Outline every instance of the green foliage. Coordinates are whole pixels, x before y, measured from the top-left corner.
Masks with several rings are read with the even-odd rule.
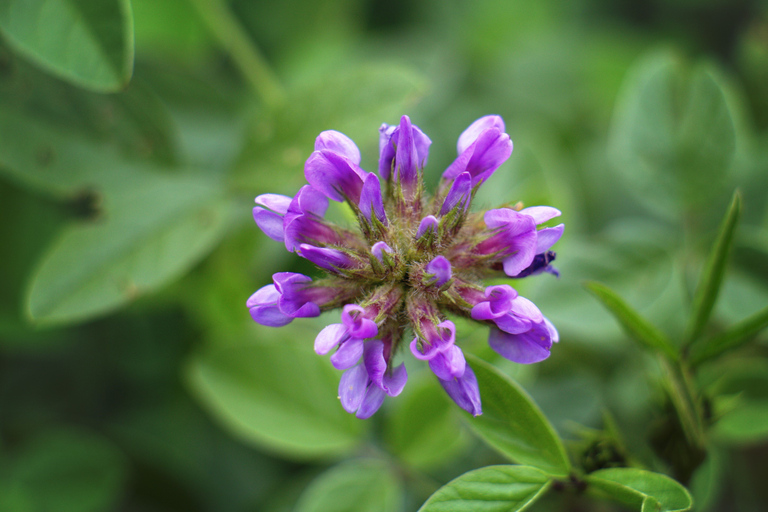
[[[550,477],[534,467],[522,466],[505,466],[499,465],[481,468],[464,474],[448,483],[431,496],[419,510],[423,512],[467,512],[481,510],[489,512],[513,512],[525,510],[547,491],[551,483]]]
[[[400,510],[402,499],[400,484],[392,473],[392,469],[382,461],[374,459],[355,459],[330,469],[317,478],[304,492],[295,508],[296,512],[395,512]]]
[[[511,379],[487,363],[475,357],[467,357],[468,361],[476,374],[482,399],[483,414],[468,420],[471,427],[488,444],[515,462],[533,466],[551,475],[560,476],[568,475],[571,467],[564,448],[554,429],[525,391]]]
[[[664,475],[634,468],[613,468],[596,471],[587,476],[587,482],[590,487],[602,491],[612,498],[618,501],[643,512],[681,512],[690,510],[693,505],[692,498],[686,489],[674,480]]]
[[[35,62],[61,77],[74,83],[98,91],[114,91],[126,86],[131,76],[133,65],[133,25],[129,0],[9,0],[0,4],[0,31],[20,52]]]
[[[739,366],[728,371],[717,385],[716,390],[718,397],[715,402],[717,417],[713,430],[713,435],[719,440],[737,444],[758,442],[768,437],[768,364],[763,359],[752,362],[742,362]]]
[[[346,453],[360,443],[365,424],[345,412],[336,397],[339,376],[329,363],[315,354],[310,343],[305,343],[312,332],[304,329],[292,329],[293,337],[284,332],[271,336],[262,328],[258,334],[248,336],[259,340],[230,346],[212,347],[203,350],[192,358],[187,368],[187,379],[192,390],[210,412],[225,426],[245,441],[256,443],[269,449],[296,458],[337,456]]]
[[[768,307],[733,326],[724,332],[709,338],[694,346],[690,353],[691,364],[695,366],[708,360],[713,359],[719,356],[724,352],[735,349],[745,344],[753,339],[753,337],[768,326]]]

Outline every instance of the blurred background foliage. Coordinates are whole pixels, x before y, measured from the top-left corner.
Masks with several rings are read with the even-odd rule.
[[[343,412],[335,396],[340,374],[311,350],[313,337],[326,320],[301,320],[278,331],[252,324],[244,304],[278,269],[312,273],[308,265],[262,234],[250,220],[253,196],[268,192],[292,195],[303,182],[303,165],[320,130],[339,129],[359,144],[366,169],[376,169],[378,128],[406,113],[434,140],[425,177],[433,185],[454,157],[454,140],[471,121],[490,112],[503,116],[516,147],[512,157],[478,194],[477,205],[489,207],[510,201],[553,205],[563,210],[567,231],[558,246],[559,280],[543,275],[516,284],[559,328],[562,340],[546,362],[529,368],[498,360],[485,344],[486,330],[460,325],[462,345],[523,383],[578,457],[613,461],[616,443],[601,444],[601,427],[617,432],[633,464],[659,471],[669,470],[647,431],[664,418],[665,397],[653,378],[659,371],[583,287],[584,280],[603,281],[681,345],[697,279],[734,189],[741,188],[744,210],[711,329],[713,334],[768,306],[768,3],[757,0],[662,1],[374,0],[231,0],[8,0],[0,3],[0,481],[0,510],[12,512],[414,510],[441,485],[465,471],[504,460],[477,440],[425,370],[414,363],[406,391],[370,420],[361,422]],[[712,449],[689,483],[699,510],[764,510],[768,472],[768,337],[764,332],[756,342],[702,367],[698,383],[712,398]],[[553,493],[532,510],[613,510],[608,506]]]

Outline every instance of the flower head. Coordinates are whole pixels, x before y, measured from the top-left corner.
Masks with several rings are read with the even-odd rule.
[[[475,192],[510,156],[513,146],[499,115],[479,118],[459,136],[456,159],[445,171],[435,196],[425,194],[422,177],[431,141],[406,115],[395,125],[381,125],[378,175],[362,170],[360,153],[354,142],[342,133],[331,130],[320,133],[304,168],[308,183],[293,198],[275,194],[258,195],[253,213],[255,222],[270,238],[284,243],[287,249],[312,262],[327,275],[317,281],[301,274],[284,272],[273,275],[273,283],[258,290],[246,302],[255,322],[276,328],[302,317],[315,317],[325,311],[342,308],[341,323],[328,325],[317,334],[314,346],[319,355],[329,354],[334,367],[343,371],[338,394],[344,409],[362,419],[373,415],[387,396],[398,396],[407,381],[407,371],[395,359],[410,352],[416,359],[425,361],[449,396],[472,415],[483,413],[476,377],[456,342],[456,326],[447,314],[458,315],[489,326],[489,345],[502,356],[518,363],[533,363],[548,358],[552,344],[558,341],[557,331],[533,303],[522,297],[508,284],[484,287],[481,278],[505,275],[517,279],[546,272],[556,274],[552,246],[562,236],[564,225],[537,228],[561,213],[551,206],[504,207],[476,213],[470,211]],[[346,230],[324,219],[329,200],[346,201],[358,217],[360,231]],[[412,333],[407,349],[402,349],[407,333]]]

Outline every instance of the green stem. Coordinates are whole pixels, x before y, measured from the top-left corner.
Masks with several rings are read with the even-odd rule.
[[[705,449],[706,443],[704,431],[704,423],[703,414],[688,370],[680,362],[673,362],[660,355],[660,360],[669,394],[690,445],[699,449]]]
[[[285,100],[285,93],[281,85],[264,57],[246,33],[223,0],[189,0],[195,5],[204,21],[213,35],[225,51],[231,56],[232,60],[263,102],[271,107],[280,106]]]

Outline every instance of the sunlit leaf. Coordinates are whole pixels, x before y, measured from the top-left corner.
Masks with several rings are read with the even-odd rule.
[[[320,457],[340,454],[348,451],[359,443],[361,435],[366,424],[343,410],[337,398],[337,392],[340,375],[328,362],[313,351],[313,330],[292,325],[272,332],[262,328],[254,341],[230,346],[214,347],[200,352],[191,359],[187,368],[188,382],[193,392],[213,416],[244,440],[293,457]]]
[[[126,181],[121,190],[114,190],[105,200],[103,217],[73,225],[65,230],[44,256],[32,278],[27,299],[28,313],[34,321],[46,323],[75,322],[107,312],[180,276],[212,248],[223,234],[229,222],[230,204],[209,180],[189,177],[172,179],[138,171]]]
[[[511,379],[487,363],[469,354],[468,360],[477,377],[482,401],[483,415],[468,419],[470,425],[477,434],[491,446],[515,462],[533,466],[552,475],[561,476],[567,475],[570,470],[570,463],[563,446],[553,427],[525,391]]]
[[[622,299],[609,288],[597,282],[590,282],[585,285],[613,315],[630,337],[648,349],[662,353],[672,360],[677,360],[677,352],[665,335],[649,322],[642,317],[635,311]]]
[[[586,480],[591,489],[596,489],[613,499],[643,512],[681,512],[689,510],[693,505],[692,498],[686,489],[673,479],[661,474],[634,468],[611,468],[597,471],[587,475]]]
[[[535,468],[526,466],[499,465],[489,466],[468,472],[451,481],[433,494],[419,510],[423,512],[472,512],[480,510],[487,512],[515,512],[525,510],[547,491],[551,482],[550,476]]]
[[[400,484],[393,474],[391,468],[381,460],[371,459],[356,459],[332,468],[319,476],[304,492],[295,508],[295,512],[396,512],[400,510],[403,499]]]
[[[0,30],[14,47],[33,61],[59,76],[81,86],[99,91],[114,91],[126,85],[131,76],[133,64],[133,25],[129,0],[8,0],[0,3]]]
[[[688,332],[688,339],[689,343],[696,340],[706,325],[716,301],[724,277],[726,264],[741,211],[741,197],[738,190],[734,195],[727,213],[723,221],[716,241],[711,251],[705,267],[702,272],[693,302]]]

